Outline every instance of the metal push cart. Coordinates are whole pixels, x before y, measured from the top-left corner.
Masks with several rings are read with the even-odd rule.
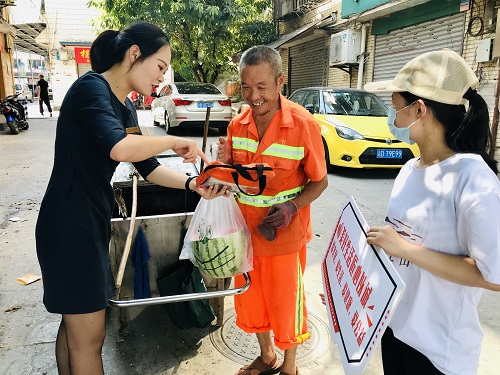
[[[230,279],[205,279],[209,292],[169,296],[160,296],[156,280],[178,261],[179,250],[184,240],[181,235],[183,228],[188,226],[200,196],[184,190],[162,187],[137,178],[136,206],[138,211],[125,219],[120,216],[118,204],[116,204],[111,225],[110,257],[112,273],[116,280],[121,271],[123,278],[116,292],[115,298],[110,300],[109,305],[116,308],[112,310],[118,341],[122,340],[123,329],[149,305],[153,305],[209,298],[217,319],[217,324],[222,325],[224,308],[223,301],[224,297],[245,292],[251,286],[248,275],[244,274],[246,282],[242,288],[228,289]],[[119,270],[126,243],[131,241],[128,237],[135,238],[138,228],[142,228],[145,235],[151,257],[148,263],[149,281],[152,297],[143,299],[134,299],[134,269],[129,259],[124,270]],[[112,182],[114,189],[121,189],[121,195],[128,210],[133,206],[133,166],[129,163],[121,163],[116,170]],[[161,164],[187,175],[198,175],[196,165],[183,163],[183,159],[175,154],[158,155],[158,160]]]

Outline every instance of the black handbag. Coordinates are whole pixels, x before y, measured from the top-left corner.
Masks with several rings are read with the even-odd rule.
[[[157,279],[158,288],[161,296],[166,296],[207,292],[207,291],[200,272],[198,268],[194,266],[190,260],[179,260],[175,265],[170,268],[164,276]],[[162,304],[172,322],[179,328],[184,329],[195,328],[206,328],[215,318],[214,312],[207,298],[202,300],[196,300],[172,303]],[[184,239],[185,230],[184,228],[181,238]]]

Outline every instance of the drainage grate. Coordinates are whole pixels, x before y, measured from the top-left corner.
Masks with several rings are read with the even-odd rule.
[[[235,323],[236,317],[234,310],[228,310],[223,313],[225,319],[221,327],[213,326],[210,335],[211,342],[221,354],[237,363],[244,365],[254,360],[260,353],[258,342],[255,334],[247,334],[237,327]],[[331,340],[328,325],[315,315],[308,311],[308,329],[312,337],[303,344],[299,345],[297,352],[297,364],[301,366],[305,365],[312,361],[317,359],[327,352],[330,346]],[[280,359],[283,359],[283,352],[278,349],[277,354]]]

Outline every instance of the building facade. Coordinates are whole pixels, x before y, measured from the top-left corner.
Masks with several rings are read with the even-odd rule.
[[[4,5],[0,7],[0,98],[4,98],[15,93],[14,80],[14,71],[12,57],[13,46],[14,44],[13,40],[15,33],[15,29],[9,24],[10,12],[10,6]]]
[[[446,48],[452,49],[463,56],[478,76],[480,83],[478,91],[485,99],[489,107],[493,133],[496,141],[496,158],[500,157],[500,137],[498,133],[498,111],[499,67],[495,52],[500,55],[500,48],[494,49],[497,20],[497,0],[401,0],[397,1],[381,0],[274,0],[274,15],[281,38],[269,45],[280,51],[286,73],[286,95],[301,87],[314,86],[362,87],[367,82],[392,78],[408,61],[424,52]],[[390,95],[380,95],[385,102],[390,103]]]
[[[41,9],[41,20],[46,24],[46,28],[36,37],[37,43],[45,47],[48,53],[48,69],[51,74],[51,84],[55,109],[59,108],[66,93],[73,82],[80,76],[91,69],[88,54],[92,41],[96,38],[97,30],[92,26],[92,22],[99,17],[101,11],[87,6],[87,1],[77,0],[44,0]]]

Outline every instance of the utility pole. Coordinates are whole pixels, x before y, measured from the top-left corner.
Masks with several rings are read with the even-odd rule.
[[[17,73],[19,83],[21,82],[20,77],[20,66],[18,56],[16,43],[15,42],[13,43],[15,51],[15,56],[17,68]],[[15,94],[15,89],[14,92]]]
[[[34,84],[33,69],[33,61],[31,57],[31,51],[29,54],[29,58],[31,74],[31,82],[32,86]],[[34,90],[30,88],[32,91],[33,92]]]

